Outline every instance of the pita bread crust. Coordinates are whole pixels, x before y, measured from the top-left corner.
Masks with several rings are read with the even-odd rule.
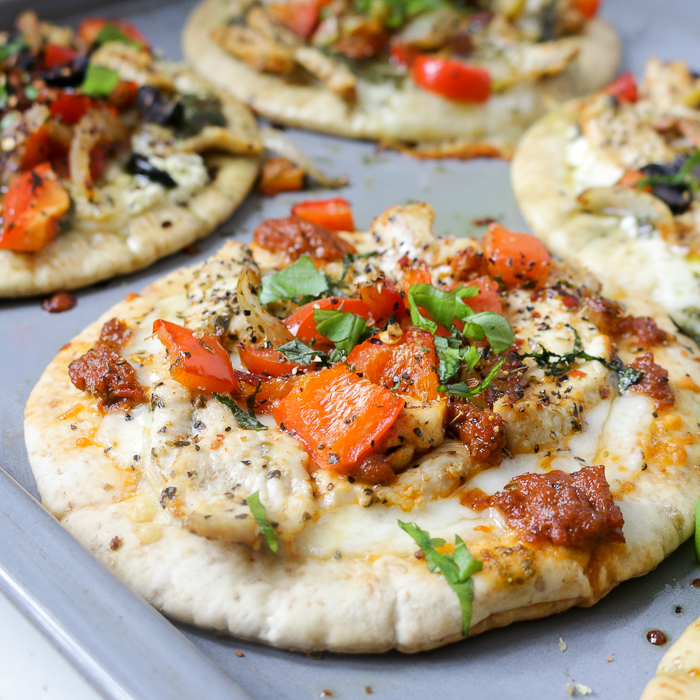
[[[116,230],[88,232],[72,229],[60,234],[41,251],[34,253],[20,253],[0,249],[0,297],[22,297],[78,288],[147,267],[157,260],[173,253],[206,236],[234,212],[252,187],[258,174],[260,162],[258,157],[245,157],[219,153],[203,155],[206,165],[217,170],[213,180],[193,196],[185,206],[161,203],[132,218],[125,231]],[[231,123],[237,123],[248,133],[256,131],[255,119],[246,107],[228,95],[220,95],[226,116]]]
[[[193,270],[186,267],[149,286],[140,297],[119,303],[64,347],[46,370],[31,395],[24,415],[27,451],[43,502],[68,530],[129,585],[168,616],[184,622],[291,649],[365,653],[398,649],[405,652],[425,651],[461,639],[461,613],[457,598],[442,575],[429,573],[423,560],[391,554],[323,560],[301,556],[292,559],[273,555],[265,548],[253,551],[248,546],[206,539],[191,533],[158,504],[158,495],[139,483],[138,472],[117,470],[102,448],[91,441],[102,419],[90,397],[70,384],[66,366],[92,346],[104,322],[116,316],[131,325],[148,315],[161,298],[181,293]],[[575,606],[590,606],[623,580],[650,571],[692,533],[694,506],[700,491],[700,449],[696,440],[686,446],[688,457],[685,465],[645,470],[618,501],[624,513],[627,543],[608,545],[592,552],[524,545],[511,533],[484,536],[484,541],[468,544],[478,558],[487,546],[493,557],[473,579],[475,588],[471,635],[520,620],[539,618]],[[700,382],[700,369],[692,358],[684,360],[679,345],[658,349],[658,361],[668,367],[677,398],[676,413],[695,426],[696,394],[677,385],[687,371]],[[508,567],[514,572],[526,560],[531,574],[511,577]],[[652,310],[639,301],[638,313]]]
[[[685,630],[681,636],[668,650],[664,655],[657,669],[655,677],[648,683],[642,695],[640,700],[692,700],[700,696],[700,619],[697,619]]]
[[[573,65],[560,75],[531,84],[525,84],[494,96],[485,105],[472,105],[451,101],[417,88],[397,91],[390,85],[374,85],[359,80],[358,106],[351,108],[341,99],[323,87],[291,85],[275,75],[258,73],[239,60],[231,56],[210,39],[211,30],[225,21],[241,4],[240,0],[204,0],[190,15],[182,35],[183,52],[198,72],[266,117],[286,124],[348,137],[374,139],[389,142],[429,142],[458,141],[457,151],[465,158],[483,154],[487,146],[508,158],[526,127],[544,112],[552,100],[560,102],[603,86],[613,78],[620,58],[620,41],[610,26],[598,19],[591,22],[580,39],[580,53]],[[474,140],[480,144],[476,152],[466,147],[464,140]]]

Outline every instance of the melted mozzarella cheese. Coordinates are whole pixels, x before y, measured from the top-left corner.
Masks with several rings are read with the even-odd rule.
[[[315,523],[310,523],[294,542],[296,553],[319,558],[331,558],[338,552],[343,556],[376,556],[389,553],[409,555],[417,550],[416,542],[399,527],[398,521],[409,521],[428,531],[432,537],[441,537],[452,543],[456,533],[465,538],[478,526],[493,525],[493,519],[483,516],[460,504],[456,497],[430,502],[407,513],[396,507],[375,506],[366,508],[356,504],[342,506],[325,513]]]
[[[568,142],[566,149],[566,156],[571,168],[574,189],[577,194],[594,187],[603,187],[615,185],[624,174],[622,169],[601,157],[597,152],[593,150],[585,136],[581,135]]]
[[[143,447],[150,434],[150,430],[153,420],[153,414],[146,403],[135,407],[128,413],[117,411],[110,412],[105,415],[95,436],[95,442],[106,450],[118,467],[124,469],[136,467],[143,457]]]

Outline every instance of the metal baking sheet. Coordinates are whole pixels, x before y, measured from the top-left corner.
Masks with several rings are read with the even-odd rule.
[[[358,656],[326,654],[314,658],[179,625],[174,626],[252,698],[296,700],[325,697],[347,700],[371,697],[408,700],[430,698],[567,698],[567,682],[589,686],[597,699],[636,700],[666,648],[649,645],[645,635],[652,629],[662,630],[672,643],[700,613],[700,589],[691,585],[700,574],[688,542],[653,572],[625,583],[591,609],[576,609],[539,621],[519,623],[431,652],[408,657],[397,653]],[[0,303],[2,390],[0,397],[0,463],[32,495],[37,496],[23,444],[22,411],[30,390],[58,349],[113,304],[171,270],[210,255],[228,236],[247,241],[258,221],[287,214],[291,204],[309,196],[305,193],[264,199],[252,195],[231,220],[199,245],[197,255],[174,254],[148,270],[79,291],[77,308],[60,315],[45,314],[36,300]],[[394,153],[376,153],[373,145],[291,130],[289,134],[331,174],[348,173],[352,183],[342,194],[351,200],[358,225],[363,228],[388,205],[418,200],[431,201],[437,212],[436,228],[440,234],[480,235],[479,220],[491,216],[516,229],[526,230],[510,189],[507,164],[498,161],[418,162]],[[62,597],[43,591],[49,609],[35,606],[38,571],[53,571],[60,589],[69,573],[62,558],[79,557],[85,589],[119,591],[112,618],[94,619],[104,630],[102,646],[119,643],[119,632],[132,637],[141,655],[173,665],[177,653],[188,654],[175,628],[149,620],[147,625],[136,625],[143,612],[121,586],[70,541],[57,535],[50,549],[35,541],[42,554],[34,579],[28,579],[14,592],[25,601],[22,609],[39,621],[62,649],[109,697],[142,697],[133,690],[147,671],[142,663],[93,654],[89,644],[68,644],[67,639],[80,639],[79,621],[61,613]],[[623,68],[640,74],[648,55],[655,54],[664,59],[683,58],[700,69],[700,3],[694,0],[605,0],[604,14],[617,28],[625,43]],[[99,9],[99,13],[132,19],[169,58],[180,58],[179,33],[193,1],[169,2],[132,2]],[[31,500],[0,479],[0,515],[7,516],[10,498],[14,517],[37,520]],[[43,3],[53,17],[75,11],[78,5],[57,1]],[[0,24],[8,25],[10,11],[25,2],[0,2]],[[206,675],[206,658],[191,673]],[[212,667],[212,687],[222,679]],[[107,620],[122,616],[121,627]],[[204,685],[201,697],[213,697]]]

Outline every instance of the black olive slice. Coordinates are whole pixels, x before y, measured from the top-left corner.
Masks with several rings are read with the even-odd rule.
[[[144,155],[133,153],[129,159],[126,166],[127,171],[132,174],[145,176],[152,181],[160,184],[169,189],[177,187],[176,181],[172,178],[170,174],[153,166]]]

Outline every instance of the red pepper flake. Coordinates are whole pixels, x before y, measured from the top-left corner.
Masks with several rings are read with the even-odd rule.
[[[43,300],[41,305],[42,309],[50,313],[61,313],[69,310],[75,307],[77,303],[76,297],[71,293],[60,291]]]

